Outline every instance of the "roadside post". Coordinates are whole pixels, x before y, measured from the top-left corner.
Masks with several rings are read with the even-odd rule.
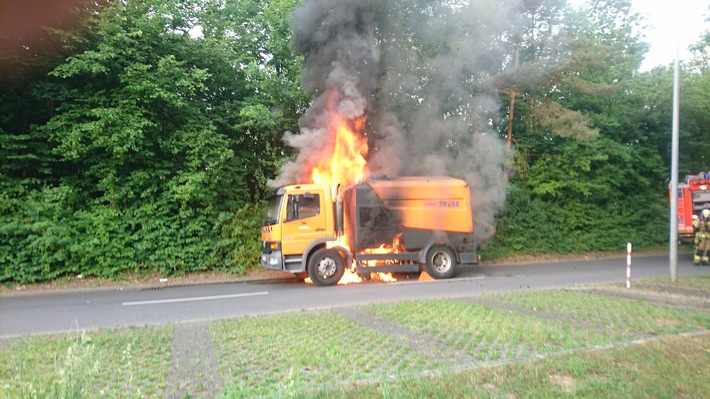
[[[631,281],[631,261],[632,245],[629,241],[629,243],[627,243],[627,258],[626,279],[626,287],[630,289]]]

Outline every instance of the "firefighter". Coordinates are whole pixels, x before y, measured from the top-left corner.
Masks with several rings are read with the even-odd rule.
[[[698,252],[700,241],[701,232],[700,225],[700,221],[698,215],[692,214],[692,225],[694,236],[694,265],[696,266],[700,264],[701,256],[699,256]]]
[[[694,265],[699,265],[700,264],[707,265],[710,259],[710,209],[704,209],[699,218],[697,225],[697,231],[695,220],[693,222],[693,227],[696,232],[697,242],[698,242],[694,258]]]

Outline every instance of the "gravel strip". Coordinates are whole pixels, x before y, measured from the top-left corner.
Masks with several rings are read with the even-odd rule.
[[[175,398],[195,397],[208,399],[218,397],[222,384],[221,376],[216,359],[214,345],[208,323],[201,322],[199,323],[181,323],[175,324],[171,363],[168,373],[168,385],[171,391],[170,397]]]

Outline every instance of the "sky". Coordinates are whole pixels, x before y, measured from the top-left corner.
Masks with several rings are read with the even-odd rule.
[[[650,26],[645,39],[652,46],[642,65],[641,70],[645,71],[659,65],[667,65],[674,62],[676,54],[676,43],[679,43],[680,57],[681,61],[688,61],[692,55],[687,50],[688,46],[698,41],[701,35],[706,29],[710,29],[710,22],[705,22],[706,15],[710,16],[707,11],[710,4],[710,0],[633,0],[633,6],[636,11],[647,17],[647,22]]]
[[[641,67],[641,71],[647,71],[658,65],[668,65],[674,62],[676,54],[676,44],[678,44],[681,61],[688,61],[692,55],[687,50],[688,46],[698,41],[703,31],[710,28],[710,22],[705,22],[705,16],[710,5],[710,0],[632,0],[633,10],[644,16],[649,27],[644,31],[645,39],[651,46],[650,51],[645,55],[645,59]],[[570,4],[577,5],[589,0],[569,0]]]

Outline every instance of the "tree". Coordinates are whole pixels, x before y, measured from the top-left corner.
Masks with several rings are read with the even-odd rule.
[[[665,241],[667,196],[663,150],[654,120],[659,113],[652,102],[655,88],[642,81],[637,72],[646,47],[638,34],[639,15],[631,14],[628,1],[592,1],[585,10],[570,12],[558,31],[565,44],[547,64],[552,66],[539,86],[529,88],[517,124],[517,155],[509,205],[503,217],[502,229],[497,236],[497,243],[509,248],[527,251],[584,251],[605,249],[630,241],[644,245]],[[593,141],[579,140],[583,135],[574,134],[574,126],[581,126],[580,134],[590,129],[583,126],[593,126],[598,137]],[[568,116],[549,119],[550,111],[554,114]],[[576,122],[567,119],[579,115]],[[666,105],[656,102],[656,107]]]
[[[42,61],[45,74],[33,75],[29,93],[14,91],[27,110],[24,130],[9,135],[0,130],[0,140],[14,145],[3,150],[10,160],[0,171],[11,179],[3,183],[0,237],[0,262],[3,266],[1,280],[33,281],[73,273],[114,276],[127,271],[171,273],[218,268],[241,271],[251,263],[257,263],[259,202],[266,189],[265,180],[274,174],[282,155],[278,134],[293,124],[292,110],[299,108],[304,98],[297,85],[298,58],[288,55],[283,17],[294,3],[285,1],[274,4],[261,1],[230,3],[235,20],[210,18],[208,10],[221,7],[220,0],[198,3],[155,0],[96,3],[95,12],[87,12],[80,28],[54,31],[54,38],[68,55],[65,59]],[[268,29],[274,39],[254,48],[254,39]],[[12,118],[0,121],[4,130],[19,125]],[[13,109],[12,98],[5,96],[0,108]],[[40,103],[52,104],[41,113],[31,111]],[[200,23],[204,34],[195,34]],[[252,27],[237,34],[242,26]]]
[[[681,177],[685,174],[696,174],[700,172],[710,171],[710,118],[707,111],[710,106],[710,98],[707,93],[710,88],[710,29],[695,43],[691,46],[693,57],[688,64],[683,66],[681,74],[681,96],[680,100],[681,116],[681,143],[679,151]]]

